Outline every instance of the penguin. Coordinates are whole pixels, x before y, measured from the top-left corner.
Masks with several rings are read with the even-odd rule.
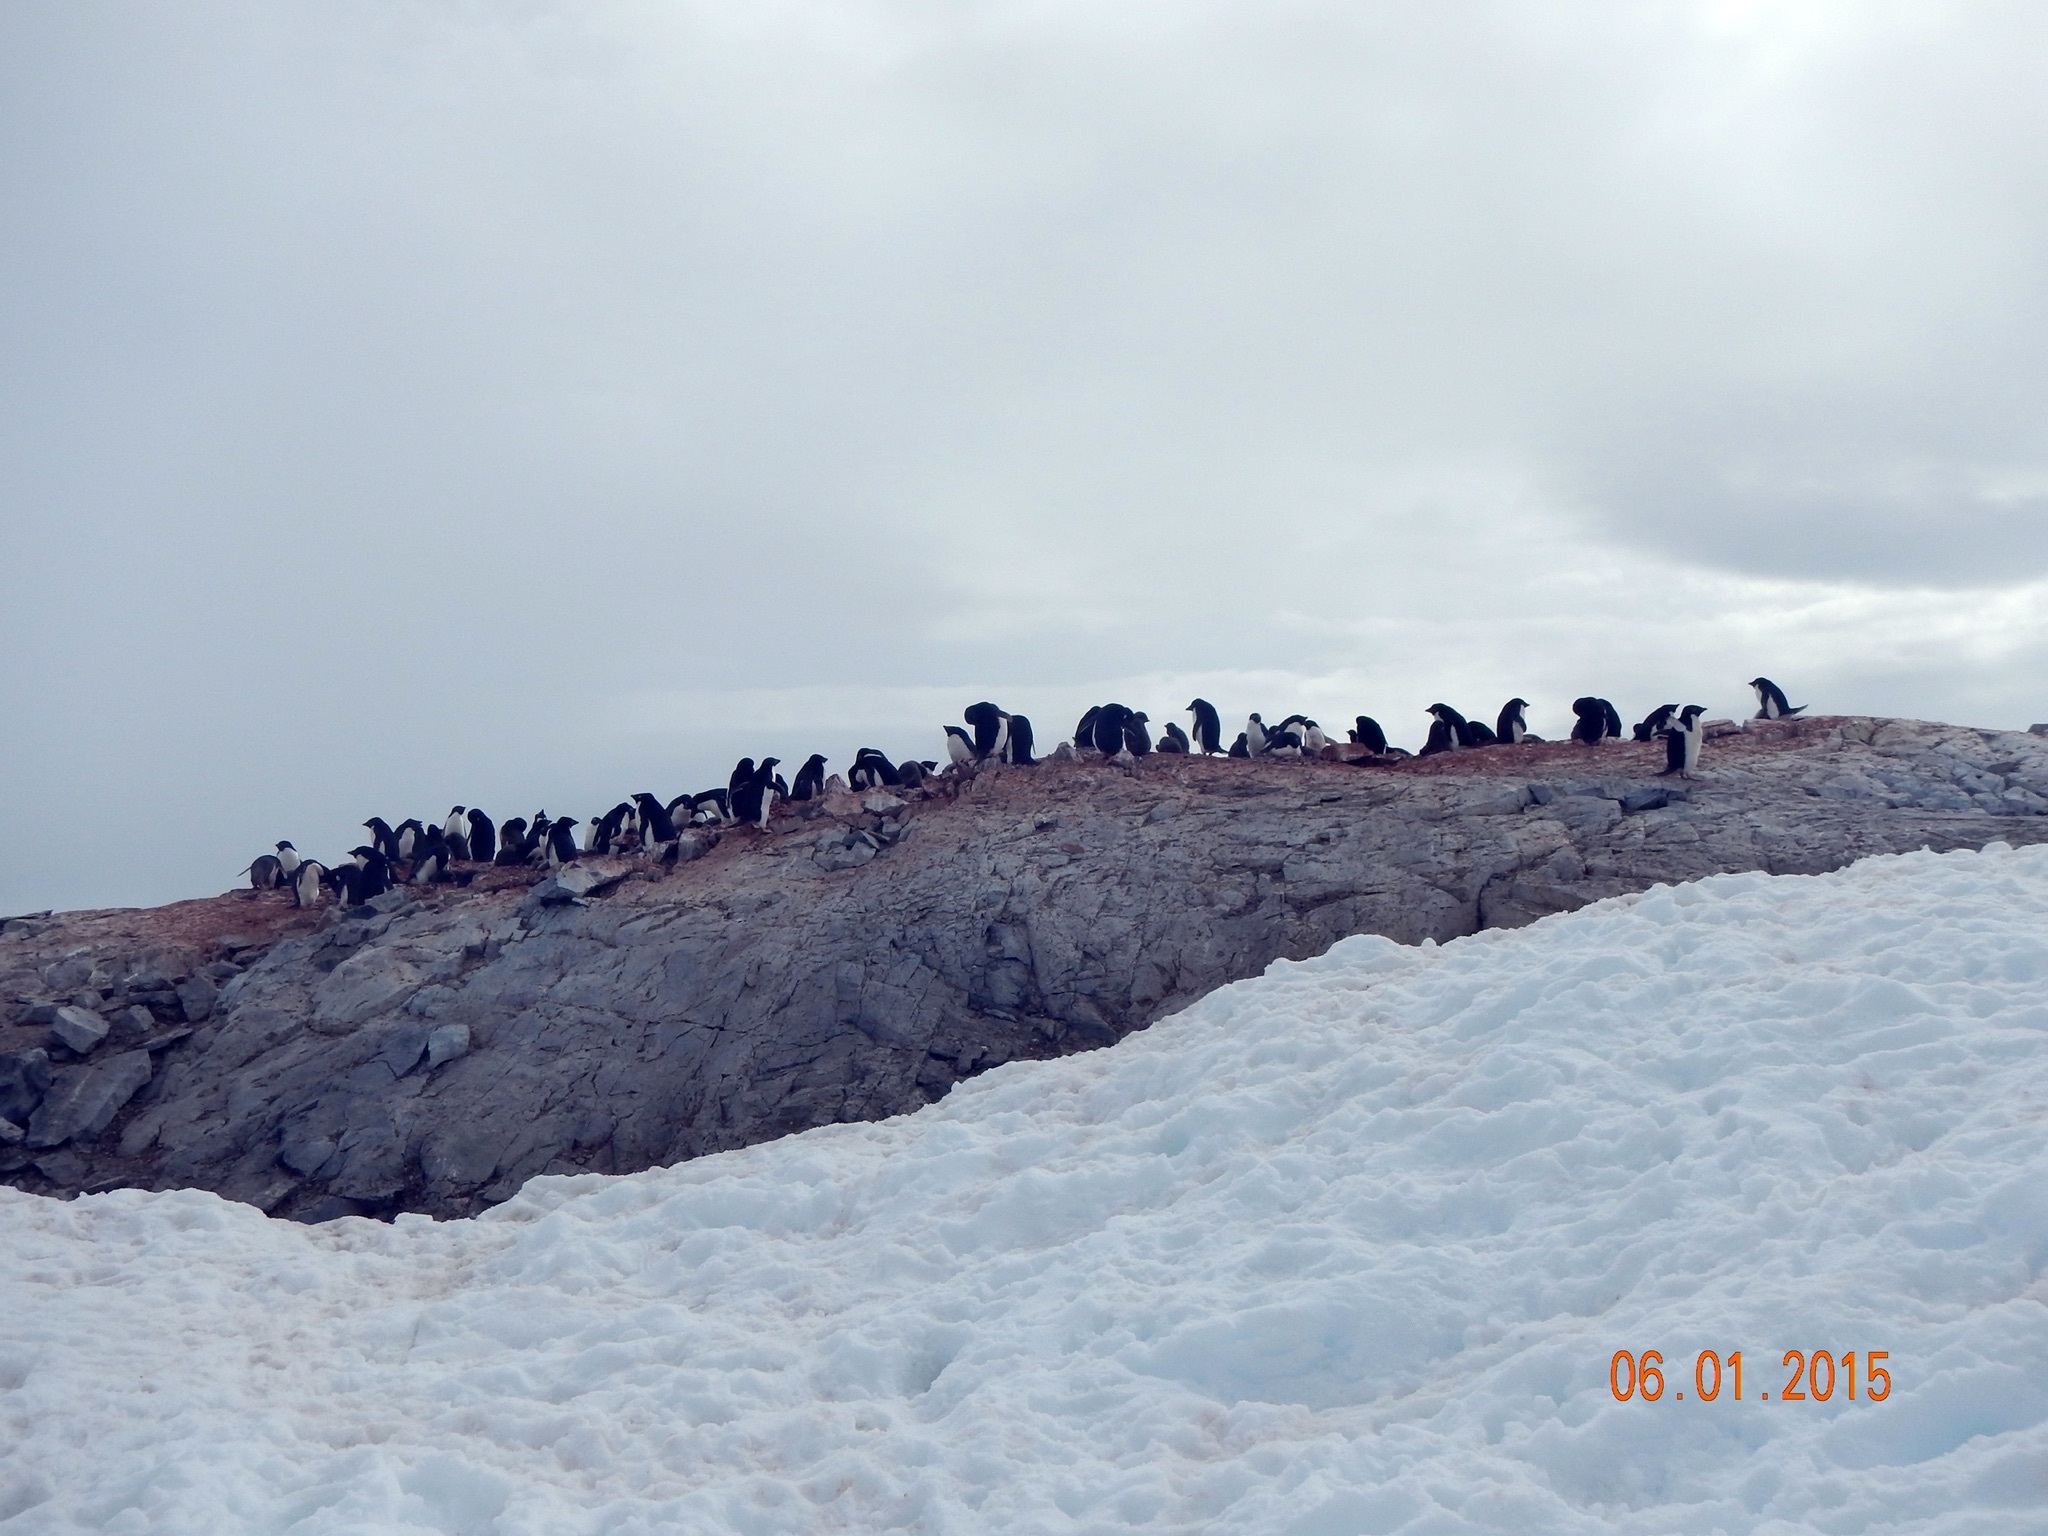
[[[280,860],[273,854],[259,855],[242,873],[249,874],[252,890],[274,890],[282,881],[282,869]]]
[[[786,799],[786,787],[780,777],[774,771],[780,760],[772,756],[763,759],[756,771],[754,788],[758,796],[757,814],[754,819],[757,827],[765,829],[769,821],[775,800],[779,792]]]
[[[379,849],[367,846],[359,846],[350,852],[360,874],[355,888],[360,901],[367,901],[391,889],[392,883],[389,860]]]
[[[1457,750],[1457,736],[1454,728],[1441,719],[1434,719],[1425,744],[1419,755],[1425,757]]]
[[[633,795],[633,803],[637,810],[640,824],[643,849],[675,840],[678,834],[671,809],[662,805],[651,793],[643,791]],[[679,803],[683,803],[683,797],[679,797]]]
[[[404,860],[410,860],[413,856],[414,850],[425,830],[424,825],[416,818],[407,818],[395,828],[399,857]]]
[[[393,830],[381,816],[373,816],[361,824],[372,832],[373,845],[389,861],[399,857],[398,840]]]
[[[439,827],[425,828],[415,844],[415,850],[410,873],[410,883],[417,884],[440,883],[446,876],[449,854],[444,831]]]
[[[1268,748],[1269,737],[1259,713],[1254,712],[1249,715],[1243,735],[1248,756],[1255,758],[1264,754]]]
[[[1355,724],[1349,733],[1352,742],[1364,746],[1375,755],[1387,752],[1387,741],[1383,730],[1374,718],[1361,715],[1356,717]]]
[[[302,908],[320,905],[321,894],[327,879],[327,871],[323,865],[313,860],[302,860],[294,872],[292,880],[295,907]]]
[[[1111,703],[1099,707],[1094,724],[1095,746],[1104,756],[1114,756],[1126,749],[1125,728],[1132,712],[1121,704]]]
[[[985,701],[969,706],[963,713],[963,717],[973,729],[973,747],[975,762],[987,761],[992,756],[1000,759],[1006,743],[1008,717],[997,705]]]
[[[924,763],[910,759],[896,769],[897,777],[897,787],[908,789],[921,789],[928,775]]]
[[[1758,677],[1751,680],[1750,684],[1758,700],[1759,708],[1754,718],[1760,720],[1770,720],[1795,716],[1805,710],[1808,706],[1790,706],[1782,689],[1768,678]]]
[[[492,863],[497,865],[515,866],[524,862],[529,849],[526,841],[527,823],[524,818],[515,817],[507,820],[500,830],[500,845]]]
[[[472,861],[487,864],[494,863],[497,847],[497,830],[490,817],[479,809],[471,807],[466,813],[468,828],[468,846]]]
[[[1498,738],[1495,732],[1480,721],[1466,720],[1458,732],[1460,746],[1466,748],[1477,748],[1498,744]]]
[[[693,810],[693,797],[687,792],[673,798],[664,809],[672,826],[679,827],[690,822]]]
[[[468,831],[467,808],[457,804],[451,810],[443,828],[443,834],[450,859],[469,863],[471,856],[468,844]]]
[[[737,794],[742,787],[752,783],[755,767],[754,759],[750,756],[741,758],[729,777],[727,786],[729,807],[731,803],[731,797]]]
[[[1076,750],[1092,750],[1095,745],[1095,725],[1100,712],[1100,706],[1092,706],[1083,715],[1077,725],[1073,737],[1073,744]]]
[[[1635,742],[1650,742],[1662,734],[1679,707],[1674,703],[1659,706],[1633,727],[1632,737]]]
[[[302,860],[290,841],[286,840],[276,843],[277,856],[281,874],[287,881],[293,877]]]
[[[857,754],[849,782],[855,790],[898,786],[900,779],[899,771],[882,752],[872,748],[861,748]]]
[[[975,750],[973,741],[962,727],[948,725],[944,727],[946,735],[946,746],[952,766],[956,768],[964,768],[975,761]]]
[[[825,755],[813,753],[800,768],[794,781],[790,797],[794,801],[801,802],[823,797],[824,766],[827,760]]]
[[[730,819],[729,791],[724,789],[712,789],[698,794],[691,799],[691,821],[696,824],[707,824],[713,822],[723,822]]]
[[[1527,701],[1516,696],[1505,703],[1499,712],[1495,728],[1496,739],[1502,743],[1513,744],[1522,742],[1528,735],[1525,716]]]
[[[551,838],[555,824],[544,811],[537,812],[532,823],[527,841],[526,863],[536,865],[546,865]],[[570,835],[573,846],[573,826]]]
[[[1608,735],[1607,706],[1604,700],[1590,696],[1583,696],[1573,701],[1572,707],[1576,720],[1569,738],[1574,742],[1591,745],[1600,742]]]
[[[1015,766],[1034,766],[1037,761],[1034,755],[1034,738],[1032,724],[1027,716],[1013,714],[1007,718],[1007,737],[1004,748],[1005,760]]]
[[[1329,743],[1327,735],[1316,721],[1311,719],[1303,722],[1303,751],[1319,755]]]
[[[1446,704],[1440,702],[1428,707],[1426,712],[1434,718],[1435,724],[1432,728],[1423,755],[1432,755],[1436,752],[1457,750],[1466,745],[1467,727],[1468,723],[1463,715]],[[1435,727],[1445,727],[1441,734]]]
[[[1603,698],[1596,701],[1601,705],[1605,733],[1608,738],[1620,740],[1623,732],[1622,721],[1615,706],[1609,701]]]
[[[1191,745],[1188,737],[1177,723],[1169,721],[1165,725],[1156,749],[1163,754],[1189,754]]]
[[[1240,732],[1227,752],[1227,756],[1232,758],[1247,759],[1251,756],[1248,734],[1244,732]]]
[[[558,868],[563,865],[574,862],[581,856],[575,842],[573,818],[558,818],[550,823],[546,851],[546,862],[550,868]]]
[[[1150,718],[1144,711],[1129,713],[1124,726],[1124,748],[1133,757],[1148,755],[1153,751],[1152,739],[1147,726]]]
[[[364,872],[358,864],[351,862],[328,871],[328,882],[336,892],[337,902],[344,907],[358,906],[367,898],[364,893]]]
[[[1198,696],[1185,708],[1193,719],[1192,745],[1203,755],[1212,755],[1222,751],[1220,718],[1214,705]]]
[[[1691,779],[1698,762],[1704,733],[1700,720],[1705,706],[1689,705],[1679,712],[1677,722],[1664,728],[1667,762],[1663,775],[1675,774],[1684,779]]]

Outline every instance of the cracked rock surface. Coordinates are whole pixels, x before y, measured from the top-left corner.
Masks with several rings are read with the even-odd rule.
[[[1661,747],[1524,744],[1393,765],[1150,758],[1129,772],[1098,758],[992,771],[935,794],[843,794],[692,846],[670,868],[632,859],[593,860],[558,882],[521,871],[485,871],[469,888],[397,892],[352,912],[294,912],[286,894],[244,892],[165,908],[17,918],[0,927],[0,1109],[28,1135],[0,1145],[0,1179],[47,1194],[130,1185],[205,1187],[285,1216],[475,1212],[542,1172],[638,1170],[829,1123],[910,1111],[990,1065],[1106,1045],[1226,983],[1364,931],[1414,943],[1527,922],[1601,898],[1722,872],[1820,873],[1873,853],[2048,841],[2048,738],[1911,722],[1825,717],[1754,727],[1710,741],[1695,782],[1659,778]],[[66,1008],[127,1021],[106,1044],[52,1035]]]

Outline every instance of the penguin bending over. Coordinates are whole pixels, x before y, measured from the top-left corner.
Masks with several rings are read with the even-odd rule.
[[[858,753],[849,776],[849,786],[856,790],[894,787],[899,784],[899,771],[882,752],[872,748],[861,748]]]
[[[827,760],[824,754],[813,753],[799,769],[793,784],[790,797],[794,801],[802,802],[823,796],[824,767]]]
[[[372,833],[373,846],[390,861],[400,857],[397,836],[387,822],[381,816],[373,816],[361,824]]]
[[[1133,712],[1121,704],[1111,703],[1099,707],[1094,724],[1095,746],[1106,758],[1126,750],[1126,726]]]
[[[1475,748],[1498,744],[1498,737],[1494,731],[1479,721],[1467,720],[1459,732],[1460,747]]]
[[[1387,750],[1387,741],[1383,730],[1376,720],[1368,716],[1361,715],[1356,717],[1355,724],[1348,734],[1352,742],[1366,747],[1375,754],[1384,754]]]
[[[1758,677],[1751,680],[1750,684],[1757,697],[1759,708],[1754,718],[1760,720],[1770,720],[1795,716],[1805,710],[1808,706],[1790,706],[1784,693],[1774,682],[1766,678]]]
[[[281,862],[274,854],[259,855],[242,873],[250,875],[250,883],[253,890],[268,890],[277,888],[283,877]]]
[[[908,789],[922,789],[928,775],[924,764],[916,760],[908,760],[897,768],[897,787]]]
[[[295,907],[303,908],[319,905],[322,891],[327,878],[327,871],[323,865],[313,860],[302,860],[295,871],[292,880]]]
[[[1192,746],[1203,755],[1212,755],[1222,751],[1220,718],[1214,704],[1197,696],[1186,708],[1193,718]]]
[[[1668,724],[1663,731],[1666,743],[1667,763],[1662,775],[1674,774],[1689,780],[1698,764],[1704,732],[1700,719],[1705,706],[1689,705],[1679,712],[1676,723]]]
[[[961,726],[945,725],[947,751],[953,768],[965,768],[975,761],[974,743]]]
[[[1591,745],[1600,742],[1610,734],[1608,717],[1612,707],[1603,700],[1592,696],[1583,696],[1573,701],[1572,708],[1576,719],[1570,738],[1574,742]],[[1619,735],[1618,726],[1612,734]]]
[[[410,871],[410,883],[418,884],[440,883],[446,876],[449,854],[444,833],[440,827],[426,828],[415,844],[415,852]]]
[[[1004,748],[1005,760],[1013,766],[1035,766],[1033,727],[1028,717],[1012,714],[1007,719],[1007,737]]]
[[[1095,747],[1095,725],[1100,712],[1100,706],[1091,706],[1083,715],[1077,725],[1072,739],[1075,750],[1089,750]]]
[[[731,819],[729,790],[715,788],[698,794],[691,799],[691,821],[696,824],[707,824],[711,822],[723,822]]]
[[[351,862],[336,867],[328,873],[328,882],[335,889],[338,903],[345,907],[356,907],[368,898],[364,893],[364,871],[357,863]]]
[[[1464,745],[1464,729],[1467,723],[1461,713],[1441,702],[1428,707],[1426,711],[1434,720],[1421,755],[1426,756],[1457,750]]]
[[[1674,703],[1659,706],[1634,726],[1632,735],[1635,742],[1649,742],[1662,735],[1674,714],[1678,712],[1679,706]]]
[[[1524,712],[1527,706],[1527,700],[1517,697],[1509,700],[1502,707],[1498,715],[1495,730],[1496,739],[1502,743],[1513,744],[1522,742],[1528,735]]]
[[[494,862],[497,849],[497,831],[490,817],[479,809],[471,807],[466,814],[468,826],[468,845],[471,859],[475,862],[489,864]]]
[[[1190,750],[1190,742],[1185,732],[1174,722],[1169,721],[1165,725],[1156,749],[1162,754],[1188,754]]]
[[[973,729],[972,745],[975,762],[987,761],[992,755],[1000,759],[1007,741],[1008,715],[992,702],[983,701],[969,706],[963,713],[963,718]]]

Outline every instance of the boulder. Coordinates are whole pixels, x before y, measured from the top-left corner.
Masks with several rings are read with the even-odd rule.
[[[188,1022],[201,1023],[212,1015],[219,996],[219,991],[212,981],[203,976],[195,975],[177,985],[176,993]]]
[[[92,1010],[76,1006],[58,1008],[50,1028],[50,1040],[82,1056],[88,1054],[108,1036],[110,1027],[106,1019]]]
[[[37,1148],[54,1147],[78,1138],[89,1137],[104,1129],[153,1075],[150,1053],[136,1049],[68,1073],[43,1100],[28,1124],[28,1145]]]
[[[438,1027],[427,1033],[426,1046],[429,1070],[468,1054],[471,1046],[471,1035],[468,1025],[457,1023]]]
[[[40,1047],[26,1051],[0,1054],[0,1116],[25,1126],[51,1086],[53,1075],[48,1053]]]
[[[26,1129],[9,1119],[0,1116],[0,1146],[20,1145],[26,1138]]]

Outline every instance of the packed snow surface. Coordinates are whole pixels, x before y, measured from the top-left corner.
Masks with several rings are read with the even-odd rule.
[[[916,1116],[834,1128],[635,1177],[543,1179],[481,1220],[293,1227],[203,1193],[117,1193],[59,1204],[0,1189],[0,1532],[1076,1532],[2029,1531],[2048,1522],[2048,848],[1981,852],[1875,859],[1826,878],[1724,876],[1434,948],[1362,938],[1219,993],[1109,1051],[989,1072]],[[1781,1402],[1785,1350],[1889,1353],[1890,1399]],[[1616,1349],[1663,1351],[1663,1400],[1616,1402],[1608,1373]],[[1745,1354],[1744,1401],[1699,1402],[1692,1364],[1701,1349]]]

